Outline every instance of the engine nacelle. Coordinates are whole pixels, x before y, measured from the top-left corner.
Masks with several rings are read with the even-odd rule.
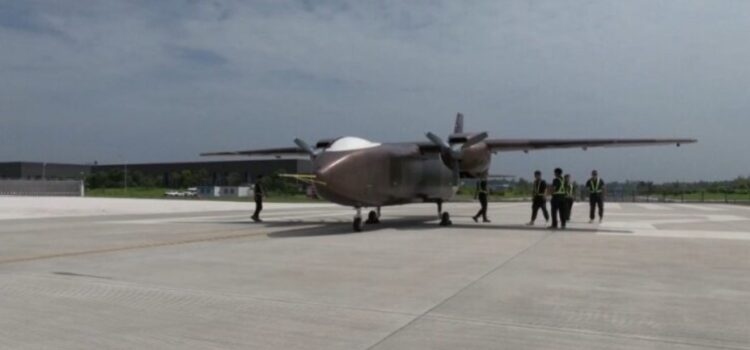
[[[489,147],[484,143],[482,142],[461,150],[461,155],[458,160],[459,172],[462,177],[467,177],[474,178],[483,177],[487,175],[491,161],[491,153]],[[455,162],[453,155],[447,152],[442,152],[441,157],[444,164],[449,168],[453,170]]]

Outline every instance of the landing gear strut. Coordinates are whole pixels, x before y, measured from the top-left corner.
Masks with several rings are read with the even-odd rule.
[[[353,230],[356,232],[361,232],[363,229],[363,224],[361,212],[361,208],[356,208],[356,213],[353,222]]]

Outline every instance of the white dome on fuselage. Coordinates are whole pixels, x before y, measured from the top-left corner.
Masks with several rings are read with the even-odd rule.
[[[330,147],[326,149],[326,152],[350,151],[369,148],[376,147],[382,145],[379,143],[375,143],[365,139],[357,137],[345,136],[347,137],[342,137],[333,142]]]

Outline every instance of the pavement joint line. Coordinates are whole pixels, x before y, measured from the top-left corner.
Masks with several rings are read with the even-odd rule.
[[[418,315],[407,323],[396,329],[366,349],[370,350],[375,348],[389,339],[423,318],[438,308],[443,305],[488,276],[501,269],[541,243],[554,234],[555,233],[545,233],[542,237],[509,258],[500,262],[499,264],[473,281],[464,286],[454,293],[436,304],[426,311]]]
[[[31,278],[55,280],[57,279],[68,280],[70,279],[65,277],[90,277],[86,282],[90,284],[96,284],[106,286],[115,286],[125,288],[131,288],[146,289],[158,291],[165,291],[177,294],[186,294],[206,298],[219,297],[227,299],[244,299],[280,303],[294,305],[302,305],[368,312],[392,315],[409,316],[415,317],[419,314],[392,310],[384,310],[372,308],[366,308],[317,302],[313,302],[298,300],[293,300],[235,293],[217,292],[191,288],[180,288],[160,286],[151,284],[131,282],[122,280],[113,280],[108,277],[104,278],[98,276],[74,274],[60,274],[52,272],[53,275],[41,275],[33,276]]]
[[[497,327],[518,328],[522,329],[539,330],[562,333],[584,335],[593,335],[613,338],[638,340],[662,343],[667,344],[682,345],[725,350],[746,350],[750,348],[746,347],[726,346],[713,344],[697,343],[679,339],[671,338],[664,338],[634,334],[614,333],[585,329],[526,324],[520,323],[508,323],[477,319],[470,319],[458,317],[436,314],[431,314],[426,317],[438,320],[442,320],[485,325],[490,326]]]
[[[242,238],[246,238],[256,236],[261,236],[267,233],[267,227],[263,227],[262,229],[249,232],[243,231],[229,231],[232,232],[245,232],[234,234],[226,234],[219,236],[204,237],[181,240],[167,241],[129,245],[119,246],[97,249],[50,254],[12,258],[6,259],[0,259],[0,265],[32,261],[88,255],[109,253],[142,249],[188,244],[209,242]]]

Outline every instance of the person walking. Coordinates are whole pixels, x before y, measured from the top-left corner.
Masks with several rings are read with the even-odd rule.
[[[541,171],[537,170],[534,174],[535,181],[533,183],[532,204],[532,208],[531,221],[526,225],[533,226],[537,217],[540,208],[547,223],[549,220],[549,214],[547,210],[546,203],[546,199],[547,183],[542,179],[542,175]]]
[[[481,205],[481,208],[473,218],[474,222],[478,222],[478,218],[481,216],[484,223],[492,222],[487,218],[488,196],[489,192],[488,192],[486,179],[481,179],[477,184],[476,190],[474,198],[476,199],[478,198]]]
[[[566,188],[566,222],[570,222],[572,211],[574,205],[576,193],[576,188],[577,186],[570,175],[569,173],[564,176],[564,180]]]
[[[253,189],[254,191],[255,209],[254,213],[251,217],[253,221],[258,222],[263,222],[260,218],[260,214],[263,208],[263,199],[267,197],[265,190],[262,183],[263,181],[263,175],[258,175]]]
[[[552,224],[549,229],[558,229],[558,221],[560,225],[559,228],[566,229],[566,191],[562,169],[557,168],[554,170],[555,178],[552,183],[551,190],[552,199],[551,200],[551,206]]]
[[[599,222],[602,222],[604,213],[604,206],[605,184],[603,180],[598,176],[598,170],[593,170],[591,174],[591,178],[587,181],[586,186],[589,193],[590,215],[589,214],[590,219],[589,223],[593,223],[595,218],[595,212],[598,207]]]

